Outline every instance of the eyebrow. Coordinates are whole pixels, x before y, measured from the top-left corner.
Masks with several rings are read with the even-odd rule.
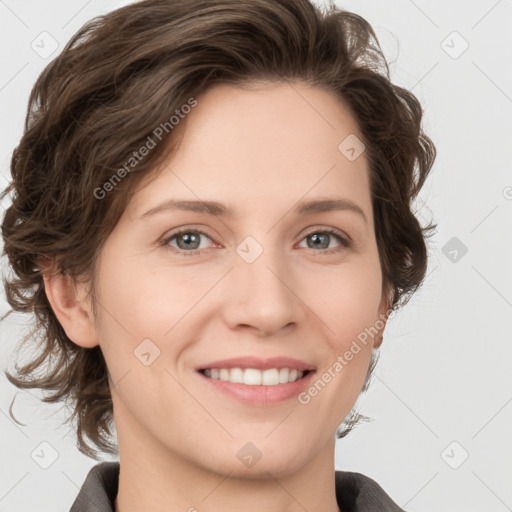
[[[189,211],[216,216],[225,217],[233,217],[233,210],[229,208],[221,203],[214,201],[203,201],[187,200],[169,199],[140,215],[139,220],[145,219],[157,213],[164,211],[172,211],[176,210],[185,211]],[[362,208],[350,200],[342,198],[333,198],[331,199],[321,199],[305,201],[300,202],[293,210],[297,215],[310,215],[324,212],[345,210],[354,212],[361,216],[366,224],[368,224],[368,220]]]

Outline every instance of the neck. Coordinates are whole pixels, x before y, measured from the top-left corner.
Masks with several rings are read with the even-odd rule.
[[[162,445],[147,433],[141,425],[135,430],[133,422],[127,430],[122,429],[123,421],[116,428],[118,437],[120,463],[119,486],[114,512],[133,512],[144,510],[155,512],[185,511],[190,512],[231,512],[243,510],[247,512],[259,512],[263,510],[272,512],[340,512],[335,495],[334,438],[312,459],[305,465],[291,472],[266,470],[262,459],[250,469],[239,470],[243,465],[237,462],[230,471],[219,467],[205,453],[205,460],[195,461]]]

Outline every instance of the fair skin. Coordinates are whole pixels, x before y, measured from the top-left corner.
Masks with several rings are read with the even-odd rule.
[[[349,348],[353,340],[387,311],[374,229],[368,170],[364,154],[351,162],[337,148],[349,134],[359,134],[353,118],[332,94],[299,82],[247,89],[224,85],[209,89],[186,119],[186,129],[178,148],[155,179],[137,190],[101,252],[98,264],[99,317],[93,318],[87,289],[59,276],[45,277],[46,294],[70,340],[83,347],[100,346],[109,369],[121,468],[115,512],[153,511],[268,512],[337,512],[334,475],[335,431],[354,405],[364,381],[373,350],[379,346],[379,334],[361,346],[361,350],[308,404],[300,404],[296,397],[271,406],[251,406],[219,392],[194,370],[198,364],[243,355],[295,357],[315,365],[317,379]],[[169,198],[221,202],[233,210],[233,217],[167,209],[140,219],[143,213]],[[367,217],[348,209],[300,215],[294,211],[299,201],[346,198],[359,207]],[[148,337],[161,353],[148,367],[133,355],[138,345]],[[250,264],[235,251],[247,236],[253,237],[264,251]],[[161,245],[178,227],[207,232],[188,250],[181,236]],[[250,441],[263,455],[251,468],[242,463],[236,453]],[[312,235],[333,229],[354,242],[347,248],[333,235],[324,235],[325,245],[316,246]]]

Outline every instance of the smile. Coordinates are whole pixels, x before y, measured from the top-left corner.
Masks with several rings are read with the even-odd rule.
[[[199,369],[196,373],[208,387],[210,391],[238,402],[253,407],[264,407],[275,406],[293,399],[297,400],[298,395],[311,385],[311,381],[316,372],[315,370],[301,370],[285,368],[270,368],[263,370],[252,368],[244,368],[234,367],[232,368],[217,368]]]
[[[201,373],[207,377],[227,382],[243,384],[251,386],[261,385],[266,386],[273,386],[295,382],[303,378],[309,371],[300,371],[296,369],[284,368],[272,368],[264,370],[253,368],[247,368],[243,369],[238,367],[233,368],[216,368],[200,370]]]

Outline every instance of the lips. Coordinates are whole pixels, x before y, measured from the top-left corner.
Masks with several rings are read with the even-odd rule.
[[[244,356],[240,357],[213,361],[200,366],[196,367],[196,371],[201,371],[207,369],[220,368],[224,368],[228,369],[233,368],[240,368],[244,369],[251,368],[263,370],[276,368],[278,369],[285,368],[294,369],[298,371],[312,371],[316,369],[315,366],[307,362],[293,358],[282,356],[263,359],[253,356]]]
[[[237,383],[209,377],[200,371],[196,373],[200,382],[206,386],[204,393],[213,408],[218,404],[217,399],[218,395],[250,407],[264,407],[277,406],[292,400],[297,400],[297,396],[310,386],[316,371],[306,371],[300,379],[290,382],[267,385],[263,384],[259,385],[242,383]],[[222,371],[234,371],[225,369]],[[244,371],[250,371],[250,368]]]

